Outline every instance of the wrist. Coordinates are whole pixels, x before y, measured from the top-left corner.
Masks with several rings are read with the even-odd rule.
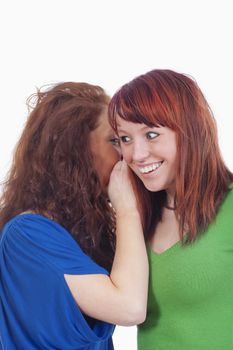
[[[121,208],[115,209],[115,211],[117,218],[126,217],[133,217],[137,218],[137,216],[140,220],[140,215],[138,210],[137,207],[126,207],[128,208],[123,207]]]

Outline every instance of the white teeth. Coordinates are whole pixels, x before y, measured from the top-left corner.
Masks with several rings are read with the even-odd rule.
[[[158,162],[160,163],[155,163],[152,165],[141,168],[139,168],[140,173],[141,173],[145,174],[155,170],[161,166],[162,162]]]

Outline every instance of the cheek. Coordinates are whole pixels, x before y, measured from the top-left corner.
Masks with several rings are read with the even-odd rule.
[[[116,163],[116,162],[120,160],[121,156],[121,154],[120,150],[118,150],[114,148],[110,151],[112,152],[109,152],[109,162],[111,165],[112,168]]]
[[[171,163],[176,163],[177,161],[177,151],[175,147],[174,148],[170,148],[167,153],[168,157],[169,158]]]
[[[159,148],[157,148],[157,152],[163,156],[165,160],[169,161],[169,163],[173,163],[176,162],[177,154],[177,149],[176,144],[174,140],[173,140],[169,142],[168,141],[161,144]]]
[[[105,167],[106,171],[106,172],[110,173],[112,169],[116,163],[116,162],[120,160],[120,152],[111,146],[110,147],[102,159],[102,165]]]
[[[106,187],[109,181],[110,175],[114,166],[120,159],[120,155],[118,151],[114,149],[110,149],[106,154],[104,158],[102,158],[101,165],[101,172],[102,182],[105,187]]]

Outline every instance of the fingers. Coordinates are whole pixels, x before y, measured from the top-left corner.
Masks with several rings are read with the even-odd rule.
[[[121,160],[117,162],[114,167],[113,170],[123,170],[127,168],[128,168],[128,166],[126,162],[124,161],[126,160]]]

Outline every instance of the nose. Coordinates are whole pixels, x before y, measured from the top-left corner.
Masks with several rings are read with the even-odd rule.
[[[132,148],[133,146],[132,153],[132,160],[136,162],[141,162],[145,160],[149,155],[149,150],[148,146],[146,142],[141,140],[135,140],[133,143]]]

